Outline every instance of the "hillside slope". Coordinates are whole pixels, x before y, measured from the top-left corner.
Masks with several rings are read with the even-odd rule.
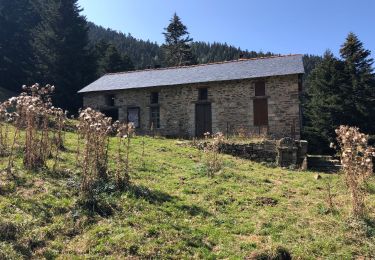
[[[98,195],[101,203],[94,213],[84,210],[77,202],[80,180],[80,168],[75,164],[76,134],[66,133],[66,147],[59,171],[54,173],[49,170],[34,172],[23,170],[20,150],[13,177],[7,176],[5,172],[1,172],[0,199],[0,259],[44,258],[51,259],[101,259],[121,259],[126,257],[141,258],[179,259],[184,258],[207,259],[224,258],[239,259],[256,252],[273,251],[280,245],[295,258],[312,259],[348,259],[361,256],[375,258],[375,225],[373,221],[359,222],[349,218],[349,196],[345,191],[343,180],[340,175],[324,175],[322,179],[314,180],[312,172],[301,172],[269,167],[256,163],[223,155],[224,168],[212,178],[206,177],[202,152],[184,145],[176,140],[141,137],[133,139],[131,149],[131,187],[125,192],[116,191],[110,181]],[[375,207],[375,179],[368,184],[371,195],[368,201],[372,219]],[[336,209],[332,212],[327,208],[327,186],[328,181],[332,185],[333,201]],[[114,138],[111,142],[111,153],[116,150]],[[1,162],[4,169],[5,162],[4,157]],[[144,141],[144,157],[142,155]]]

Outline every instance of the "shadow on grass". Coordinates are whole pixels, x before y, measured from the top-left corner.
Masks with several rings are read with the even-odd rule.
[[[200,215],[205,217],[212,216],[212,214],[201,207],[194,205],[177,205],[176,208],[187,213],[191,216],[196,216]]]
[[[160,191],[156,190],[152,190],[147,187],[141,185],[135,186],[137,185],[130,185],[128,189],[128,193],[135,198],[139,199],[143,199],[151,204],[160,205],[166,202],[174,202],[174,207],[179,210],[185,212],[191,216],[195,216],[199,215],[204,216],[211,216],[211,213],[210,213],[201,207],[194,205],[178,204],[181,200],[177,196],[173,196],[167,193]]]
[[[177,200],[177,197],[169,195],[170,194],[160,191],[156,190],[152,190],[145,186],[139,185],[135,185],[131,184],[128,188],[127,192],[132,196],[135,198],[139,199],[143,199],[152,204],[161,204],[175,200]]]

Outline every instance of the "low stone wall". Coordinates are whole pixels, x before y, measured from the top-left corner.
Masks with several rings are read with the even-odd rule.
[[[306,166],[307,146],[308,145],[307,141],[301,140],[294,140],[290,138],[285,138],[278,140],[267,140],[259,142],[238,143],[234,142],[230,142],[226,141],[220,144],[219,148],[220,152],[242,158],[247,159],[258,162],[262,162],[275,163],[280,166],[285,167],[293,166],[302,168],[306,170],[307,164]],[[206,145],[201,143],[201,148]]]
[[[243,143],[245,144],[237,143],[231,143],[225,142],[221,144],[219,148],[222,153],[228,154],[242,158],[251,160],[259,162],[276,162],[277,152],[276,146],[276,141],[264,141],[257,143]]]

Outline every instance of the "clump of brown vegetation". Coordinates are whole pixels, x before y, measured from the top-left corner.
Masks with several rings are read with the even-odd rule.
[[[105,115],[90,108],[86,108],[80,112],[78,119],[79,121],[77,128],[79,137],[78,144],[78,150],[82,143],[83,149],[77,151],[77,161],[82,167],[82,176],[81,189],[84,199],[93,200],[93,190],[97,181],[100,180],[107,179],[108,159],[109,133],[112,133],[111,117],[105,117]]]
[[[130,160],[129,162],[130,148],[131,140],[134,135],[134,123],[120,123],[119,121],[115,121],[114,127],[118,133],[116,135],[118,140],[117,145],[117,155],[116,181],[118,188],[122,189],[129,185],[130,177]]]
[[[53,107],[51,101],[51,95],[56,87],[49,85],[42,87],[38,84],[30,86],[23,86],[23,91],[19,96],[11,98],[0,105],[0,111],[2,122],[0,125],[1,131],[0,145],[2,149],[1,154],[5,154],[9,155],[8,168],[9,171],[13,164],[13,159],[14,151],[19,135],[21,129],[25,131],[24,156],[23,161],[26,168],[34,170],[39,169],[46,166],[47,159],[51,156],[55,157],[54,164],[54,168],[56,167],[59,151],[63,145],[62,134],[64,122],[67,114],[61,109]],[[5,140],[9,135],[9,127],[8,123],[12,123],[15,127],[13,138],[9,145]],[[57,121],[57,128],[50,127]],[[56,134],[60,137],[56,140]]]
[[[351,194],[352,202],[352,212],[355,217],[363,217],[365,213],[365,201],[367,194],[365,184],[369,177],[372,175],[373,169],[372,157],[375,156],[375,152],[374,148],[368,145],[368,135],[361,133],[357,127],[341,126],[336,130],[338,144],[342,150],[340,151],[341,157],[341,161],[345,177],[346,184]]]
[[[222,163],[220,159],[220,145],[224,140],[224,135],[220,132],[211,136],[210,133],[205,133],[205,146],[203,152],[204,150],[205,158],[205,163],[207,170],[208,176],[213,177],[214,173],[218,172],[222,167]]]

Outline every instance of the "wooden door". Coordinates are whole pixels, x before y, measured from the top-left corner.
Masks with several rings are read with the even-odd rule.
[[[212,134],[212,121],[211,106],[210,102],[205,104],[196,104],[195,114],[196,124],[196,132],[195,132],[197,137],[203,137],[204,133],[208,132]]]
[[[268,125],[268,107],[267,100],[266,98],[263,98],[259,99],[254,99],[253,102],[254,122],[254,126],[264,126]]]

